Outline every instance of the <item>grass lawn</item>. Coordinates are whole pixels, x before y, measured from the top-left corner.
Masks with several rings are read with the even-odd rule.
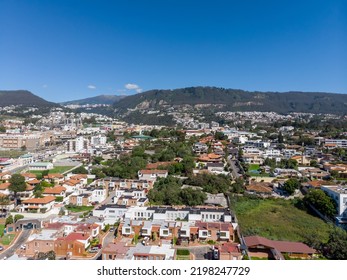
[[[0,236],[2,236],[4,231],[5,225],[4,224],[0,224]]]
[[[9,234],[7,235],[2,237],[1,239],[1,243],[4,245],[9,245],[11,243],[15,236],[15,234]]]
[[[75,166],[57,166],[47,172],[50,174],[55,173],[62,173],[67,171],[73,168]],[[35,174],[39,177],[42,175],[42,171],[34,170],[30,170],[27,172]]]
[[[248,170],[250,171],[255,170],[255,171],[259,169],[259,164],[250,164]]]
[[[176,260],[190,260],[190,251],[187,249],[177,249],[176,254]]]
[[[94,206],[66,206],[66,210],[67,209],[72,212],[78,213],[79,212],[83,212],[90,211],[94,209]]]
[[[190,256],[186,256],[178,255],[176,256],[176,260],[190,260]]]
[[[298,241],[302,242],[309,241],[319,241],[323,242],[327,241],[331,226],[326,223],[319,218],[312,215],[294,205],[294,201],[279,199],[253,199],[245,197],[232,198],[232,204],[237,216],[240,227],[244,236],[255,235],[259,235],[270,239],[277,240]]]

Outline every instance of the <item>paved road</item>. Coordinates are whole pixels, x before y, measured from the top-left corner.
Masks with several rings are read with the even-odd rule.
[[[195,255],[195,259],[198,260],[202,260],[211,259],[212,249],[211,251],[211,246],[201,246],[197,247],[193,247],[187,248],[185,249],[189,249],[189,251]]]
[[[19,237],[18,237],[13,245],[5,251],[0,254],[0,258],[1,260],[5,258],[5,257],[8,258],[14,255],[15,251],[20,248],[21,245],[25,243],[30,235],[31,231],[32,230],[22,230]]]
[[[231,172],[233,179],[236,179],[240,177],[241,175],[242,177],[241,172],[237,164],[236,160],[231,160],[231,159],[229,156],[227,160],[230,165]]]

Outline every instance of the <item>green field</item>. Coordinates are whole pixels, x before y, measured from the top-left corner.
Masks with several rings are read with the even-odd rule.
[[[2,236],[4,231],[5,226],[3,225],[5,224],[0,224],[0,236]]]
[[[257,164],[250,164],[248,170],[250,171],[255,170],[255,171],[259,169],[259,165]]]
[[[75,166],[57,166],[47,172],[50,174],[55,173],[63,173],[73,168]],[[27,172],[35,174],[39,177],[43,175],[42,174],[43,171],[34,170],[30,170]]]
[[[84,212],[93,210],[95,208],[92,206],[72,206],[68,205],[67,207],[66,205],[66,209],[72,212],[78,213],[79,212]]]
[[[2,237],[0,240],[0,242],[4,245],[9,245],[11,243],[15,236],[15,234],[7,234],[7,235]]]
[[[298,208],[302,208],[301,203],[282,199],[253,199],[244,197],[232,198],[232,206],[236,213],[240,227],[244,236],[255,235],[259,235],[270,239],[277,240],[298,241],[312,243],[319,241],[323,242],[327,241],[331,226],[326,223],[319,218],[310,214],[304,210]]]

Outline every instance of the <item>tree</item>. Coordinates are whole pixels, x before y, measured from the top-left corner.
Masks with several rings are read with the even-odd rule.
[[[283,136],[281,131],[278,135],[278,143],[283,143],[284,141]]]
[[[88,173],[87,169],[83,166],[79,166],[81,167],[78,167],[71,172],[74,174],[88,174]]]
[[[24,216],[20,214],[16,214],[14,217],[14,222],[18,222],[17,221],[24,218]]]
[[[328,217],[333,218],[336,214],[336,202],[323,191],[321,190],[311,190],[305,195],[304,200],[304,202],[314,207],[323,214],[327,216]]]
[[[10,180],[9,181],[10,184],[9,189],[11,191],[14,193],[15,200],[15,204],[17,204],[17,193],[20,192],[25,191],[26,189],[26,185],[24,176],[23,176],[19,174],[13,174]]]
[[[11,215],[7,217],[5,222],[5,226],[9,224],[13,224],[14,223],[13,216]]]
[[[290,195],[294,194],[295,190],[299,188],[300,187],[300,183],[297,179],[293,178],[289,179],[284,183],[284,184],[282,188],[284,190]]]
[[[318,163],[317,160],[311,160],[310,162],[310,166],[313,167],[318,167]]]
[[[103,161],[103,157],[99,156],[97,156],[93,158],[92,163],[96,165],[102,164],[100,163]]]
[[[335,227],[333,231],[330,233],[328,241],[323,247],[323,254],[326,258],[334,260],[346,260],[347,258],[347,232],[339,228]]]

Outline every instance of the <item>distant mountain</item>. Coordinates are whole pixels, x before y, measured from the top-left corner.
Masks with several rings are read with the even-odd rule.
[[[58,104],[44,100],[44,99],[39,97],[28,91],[24,90],[0,90],[0,107],[15,105],[29,106],[38,107],[52,107],[59,106]]]
[[[117,102],[125,97],[126,96],[110,95],[101,95],[93,97],[78,100],[68,101],[60,103],[62,105],[77,105],[96,104],[104,104],[111,105]]]
[[[347,94],[340,94],[316,92],[252,92],[234,89],[228,89],[212,87],[190,87],[181,89],[169,90],[152,90],[127,97],[114,104],[116,113],[121,114],[138,111],[164,111],[170,108],[177,108],[190,107],[197,110],[206,109],[214,111],[271,111],[284,114],[293,112],[314,113],[324,113],[345,114],[347,111]]]

